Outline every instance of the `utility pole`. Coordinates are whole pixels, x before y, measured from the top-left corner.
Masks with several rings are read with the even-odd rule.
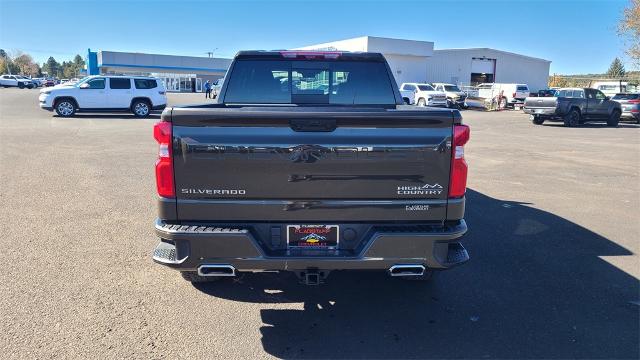
[[[218,48],[216,48],[212,51],[208,52],[205,53],[209,55],[208,56],[209,58],[213,58],[214,53],[217,49],[218,51]]]

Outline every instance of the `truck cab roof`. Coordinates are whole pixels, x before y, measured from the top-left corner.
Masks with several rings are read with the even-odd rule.
[[[239,51],[234,58],[239,59],[262,58],[291,59],[317,59],[334,60],[338,61],[342,60],[347,61],[359,60],[360,61],[375,61],[382,62],[386,60],[381,53],[373,52],[360,52],[338,51],[303,50],[249,50],[247,51]]]

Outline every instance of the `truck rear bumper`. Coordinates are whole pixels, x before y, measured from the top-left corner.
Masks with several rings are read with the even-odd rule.
[[[523,107],[523,112],[527,114],[541,116],[556,116],[556,108],[531,108]]]
[[[267,271],[271,270],[292,271],[309,269],[332,270],[384,270],[398,264],[419,264],[431,269],[446,269],[463,263],[469,260],[468,253],[458,241],[468,230],[464,219],[449,225],[436,227],[411,225],[401,226],[381,226],[373,230],[361,250],[353,256],[326,255],[318,256],[270,256],[248,229],[238,228],[221,228],[202,226],[189,226],[169,224],[156,220],[156,232],[161,240],[154,250],[153,261],[181,271],[196,271],[202,264],[219,264],[230,265],[238,271]]]

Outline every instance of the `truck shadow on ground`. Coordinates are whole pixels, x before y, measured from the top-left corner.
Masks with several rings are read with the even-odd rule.
[[[578,128],[588,128],[597,129],[608,128],[606,122],[590,122],[588,123],[580,124]],[[640,125],[634,122],[623,122],[621,121],[616,128],[640,128]],[[562,121],[557,121],[553,122],[549,121],[545,121],[545,123],[541,126],[556,127],[565,127]]]
[[[199,290],[216,297],[238,301],[266,304],[260,315],[264,324],[260,329],[264,350],[273,356],[285,358],[617,358],[639,358],[639,281],[598,257],[632,255],[629,251],[601,236],[565,219],[522,203],[503,201],[469,190],[467,216],[470,229],[464,242],[472,258],[470,262],[458,268],[440,273],[430,284],[389,278],[384,273],[332,273],[326,284],[312,287],[297,284],[295,276],[286,274],[248,274],[237,280],[197,286]]]
[[[98,119],[113,120],[115,119],[120,120],[143,120],[147,119],[155,120],[159,120],[161,113],[152,112],[150,115],[144,118],[139,118],[132,114],[126,113],[112,113],[108,114],[84,113],[75,114],[73,117],[69,118],[61,117],[54,114],[54,118],[58,119],[73,120],[100,120]]]

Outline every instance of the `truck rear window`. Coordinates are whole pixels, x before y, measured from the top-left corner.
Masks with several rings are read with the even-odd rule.
[[[238,60],[230,71],[224,103],[253,104],[324,104],[347,105],[395,105],[395,100],[393,89],[386,66],[383,62],[343,61],[334,61],[258,60]]]

